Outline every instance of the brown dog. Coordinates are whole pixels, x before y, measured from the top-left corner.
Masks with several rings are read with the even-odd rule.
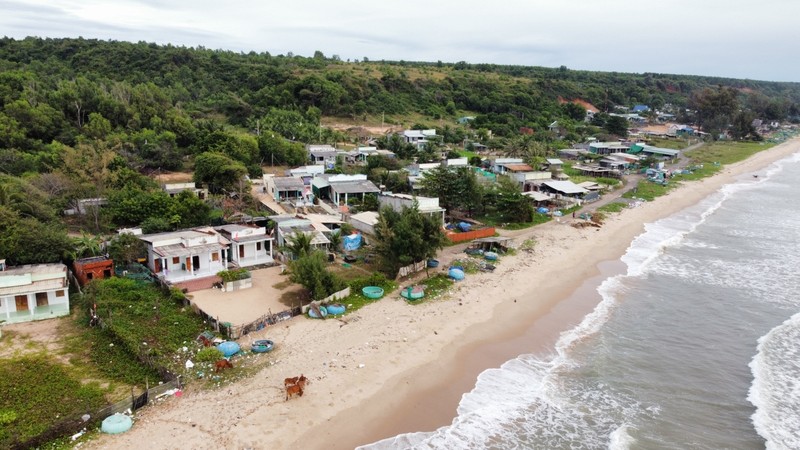
[[[219,372],[227,368],[233,368],[233,364],[228,360],[226,359],[222,359],[215,362],[215,372]]]
[[[297,395],[301,397],[302,397],[303,393],[303,389],[299,384],[295,384],[286,387],[286,396],[285,401],[289,401],[287,400],[293,395]]]

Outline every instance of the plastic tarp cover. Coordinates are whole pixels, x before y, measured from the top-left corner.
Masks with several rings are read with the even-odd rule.
[[[458,223],[458,227],[462,232],[466,232],[470,231],[471,227],[471,224],[464,222],[460,222]]]
[[[362,242],[362,238],[361,234],[356,233],[344,237],[343,244],[345,251],[349,251],[356,250],[361,247]]]

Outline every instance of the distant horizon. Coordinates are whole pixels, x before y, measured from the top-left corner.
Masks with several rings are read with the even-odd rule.
[[[731,0],[722,8],[712,4],[682,0],[669,0],[652,4],[631,0],[610,0],[606,2],[575,0],[541,5],[521,0],[505,0],[490,4],[451,0],[432,2],[408,0],[401,5],[353,0],[340,4],[307,0],[276,4],[245,0],[223,5],[209,0],[174,0],[165,5],[155,0],[122,0],[112,3],[95,0],[0,0],[0,26],[7,37],[78,38],[132,42],[139,42],[249,53],[313,55],[317,49],[329,57],[337,54],[343,61],[359,59],[426,62],[441,61],[557,68],[564,65],[572,70],[644,74],[651,73],[779,82],[800,82],[800,61],[787,57],[800,40],[800,29],[795,22],[800,13],[800,2],[765,0],[757,3]]]
[[[610,73],[620,73],[634,75],[654,74],[659,75],[715,78],[748,81],[784,83],[800,83],[800,81],[788,81],[746,78],[739,78],[730,76],[665,72],[642,71],[640,72],[632,71],[578,68],[563,65],[555,66],[547,66],[535,64],[499,63],[483,61],[479,62],[463,61],[448,61],[440,59],[434,60],[415,60],[380,58],[375,58],[365,55],[369,63],[387,62],[392,63],[428,64],[435,65],[440,62],[447,65],[454,65],[460,62],[464,62],[470,65],[489,65],[515,67],[538,67],[555,70],[563,66],[572,71]],[[338,56],[342,63],[362,63],[364,58],[345,58],[336,53],[326,53],[321,50],[316,50],[308,54],[301,54],[293,52],[282,53],[276,53],[266,50],[238,50],[222,48],[214,48],[203,45],[189,45],[142,40],[133,40],[110,38],[109,39],[81,36],[61,36],[63,37],[29,35],[22,38],[4,35],[4,38],[10,38],[19,41],[30,38],[43,40],[50,39],[56,40],[73,39],[95,40],[105,42],[123,42],[133,44],[143,42],[149,44],[155,44],[161,47],[172,46],[178,48],[184,48],[197,50],[201,48],[214,51],[229,52],[245,55],[251,52],[258,54],[268,53],[272,57],[289,57],[288,53],[295,57],[313,58],[315,51],[321,51],[328,60]]]

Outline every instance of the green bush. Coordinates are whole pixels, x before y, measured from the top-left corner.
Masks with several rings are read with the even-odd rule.
[[[251,276],[250,272],[247,269],[242,268],[230,270],[221,271],[216,274],[221,277],[223,282],[226,283],[240,280],[250,278]]]
[[[215,347],[208,347],[199,351],[196,356],[195,359],[200,362],[213,362],[223,358],[224,356],[222,351]]]

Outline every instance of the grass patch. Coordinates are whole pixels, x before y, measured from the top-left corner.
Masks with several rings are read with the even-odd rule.
[[[685,156],[689,157],[693,164],[702,164],[705,166],[713,166],[715,162],[724,165],[741,161],[757,153],[769,149],[776,144],[765,142],[742,142],[718,141],[716,142],[708,143],[697,149],[685,153]]]
[[[631,199],[638,198],[650,201],[667,193],[671,190],[678,186],[678,183],[674,181],[670,181],[666,186],[644,180],[639,183],[637,187],[624,193],[621,197]]]
[[[608,204],[607,204],[600,207],[596,210],[611,213],[617,213],[627,208],[628,204],[621,202],[613,202]]]
[[[118,278],[94,281],[86,294],[79,298],[80,310],[87,311],[92,303],[97,305],[97,312],[106,327],[99,329],[91,329],[86,333],[97,333],[89,337],[99,343],[90,347],[92,360],[110,366],[103,369],[108,375],[127,383],[134,382],[140,386],[145,382],[143,375],[149,378],[147,370],[136,369],[131,360],[140,361],[143,366],[147,360],[152,367],[160,367],[177,374],[182,373],[184,358],[174,358],[186,346],[195,347],[195,337],[206,328],[201,318],[190,309],[178,304],[184,297],[180,291],[173,289],[168,296],[152,285],[143,285],[133,280]]]
[[[96,383],[81,383],[68,369],[43,354],[0,360],[0,448],[11,448],[15,441],[23,443],[43,433],[55,425],[66,419],[73,419],[89,411],[98,409],[106,404],[104,390]]]

